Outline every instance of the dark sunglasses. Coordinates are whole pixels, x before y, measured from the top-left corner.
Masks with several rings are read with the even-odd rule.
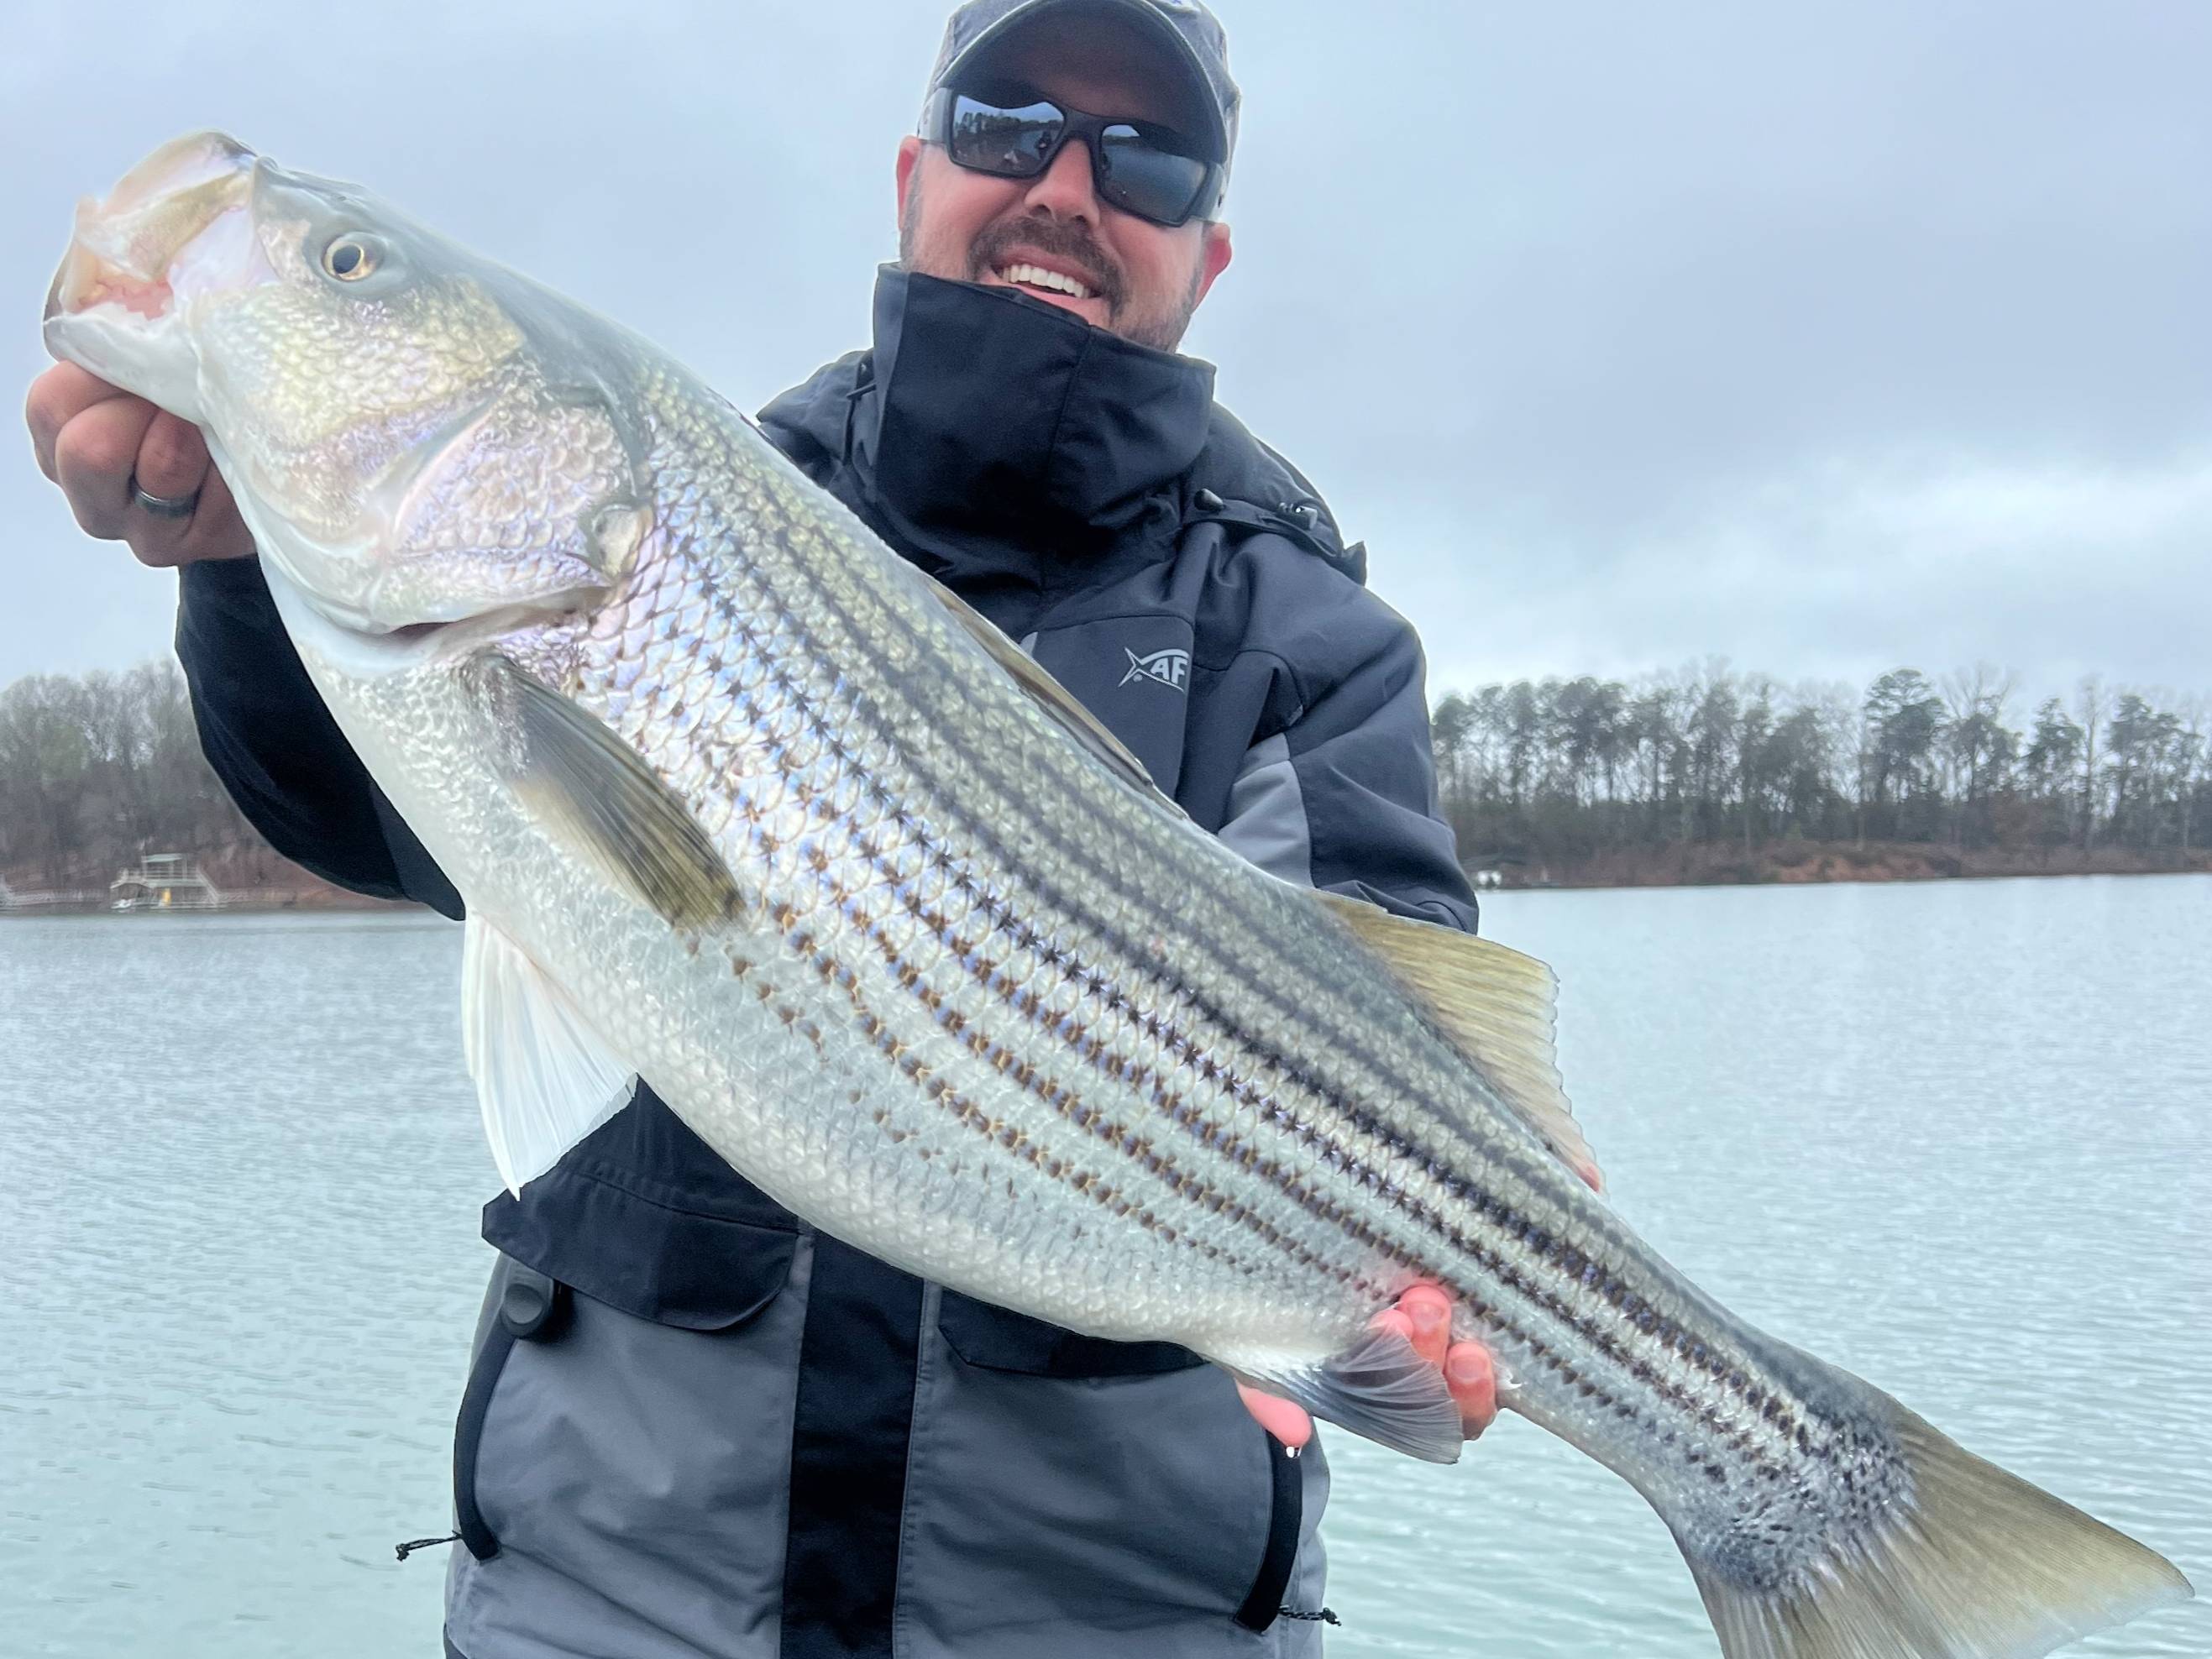
[[[1028,93],[1000,93],[1006,100],[940,88],[924,111],[922,137],[942,144],[953,161],[964,168],[1004,178],[1025,179],[1042,175],[1070,138],[1083,141],[1091,151],[1095,186],[1101,200],[1140,218],[1170,228],[1214,213],[1223,191],[1224,169],[1218,165],[1187,153],[1188,140],[1165,128],[1142,122],[1094,116]]]

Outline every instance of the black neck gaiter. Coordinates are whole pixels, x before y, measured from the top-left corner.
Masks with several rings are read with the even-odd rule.
[[[846,457],[857,507],[916,563],[971,592],[1048,595],[1059,587],[1101,581],[1121,566],[1167,556],[1182,519],[1179,483],[1205,446],[1212,405],[1213,368],[1201,361],[1140,346],[1012,290],[951,282],[885,267],[876,288],[871,366],[856,388]]]

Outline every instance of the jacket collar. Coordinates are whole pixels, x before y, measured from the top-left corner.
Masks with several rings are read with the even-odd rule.
[[[1140,346],[1013,290],[947,281],[885,266],[875,289],[872,350],[837,366],[850,380],[842,399],[821,397],[822,379],[763,413],[774,437],[778,422],[804,427],[808,440],[842,459],[838,493],[925,569],[958,580],[1050,588],[1106,574],[1098,566],[1166,556],[1182,518],[1180,484],[1207,441],[1215,371],[1207,362]]]

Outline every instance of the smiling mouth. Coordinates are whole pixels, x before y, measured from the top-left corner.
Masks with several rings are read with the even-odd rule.
[[[1025,262],[1014,261],[995,268],[994,273],[1002,283],[1043,295],[1058,295],[1082,301],[1097,297],[1097,290],[1076,277]]]

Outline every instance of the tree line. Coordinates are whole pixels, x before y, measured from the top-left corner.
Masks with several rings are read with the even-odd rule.
[[[1441,794],[1467,863],[1570,864],[1613,850],[1735,842],[1748,852],[1777,840],[2191,852],[2212,835],[2212,704],[2083,682],[2069,697],[2048,696],[2019,721],[2012,677],[1979,667],[1936,683],[1911,667],[1884,673],[1861,694],[1838,684],[1783,685],[1717,664],[1627,683],[1586,677],[1496,684],[1442,698],[1432,726]],[[97,886],[145,852],[208,854],[259,843],[202,758],[181,672],[165,659],[120,672],[28,676],[0,690],[0,872],[20,885]]]
[[[1432,731],[1442,796],[1470,867],[1501,862],[1570,863],[1616,849],[1736,842],[1747,853],[1777,839],[1932,843],[1959,848],[2107,848],[2190,853],[2212,831],[2212,763],[2206,740],[2212,706],[2084,680],[2069,697],[2045,697],[2020,721],[2013,677],[1984,666],[1936,682],[1912,667],[1885,672],[1861,694],[1843,684],[1783,684],[1717,663],[1629,683],[1585,677],[1498,684],[1446,696],[1435,707]]]
[[[0,691],[0,874],[20,886],[103,889],[118,868],[152,851],[204,854],[258,841],[233,805],[202,756],[181,672],[173,662],[157,660],[123,672],[27,676]]]

